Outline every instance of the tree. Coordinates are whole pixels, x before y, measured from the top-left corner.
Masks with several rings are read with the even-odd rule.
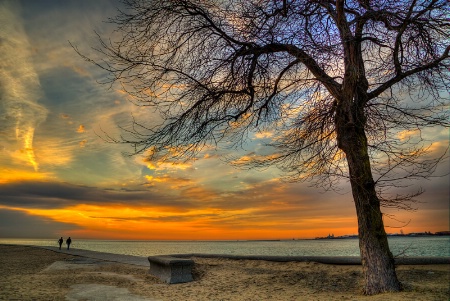
[[[380,205],[383,200],[387,206],[401,206],[405,198],[397,197],[387,201],[382,195],[387,184],[398,186],[405,177],[429,177],[442,157],[431,159],[421,156],[427,153],[427,144],[411,139],[398,139],[398,131],[419,131],[428,127],[449,126],[445,108],[450,84],[449,78],[450,26],[447,0],[418,1],[414,0],[351,1],[311,0],[185,0],[159,1],[125,0],[126,10],[110,20],[117,25],[116,39],[106,40],[99,36],[100,46],[97,50],[103,59],[94,60],[76,51],[86,59],[109,72],[111,84],[118,83],[139,105],[155,107],[161,115],[163,123],[153,126],[139,120],[116,141],[133,144],[136,153],[144,152],[151,158],[193,158],[207,144],[220,145],[220,141],[243,143],[250,131],[271,129],[277,132],[272,154],[246,156],[249,165],[274,164],[286,170],[293,180],[313,179],[319,186],[332,187],[341,177],[350,182],[357,215],[360,247],[365,282],[364,293],[369,294],[402,290],[395,271],[394,260],[389,248]]]

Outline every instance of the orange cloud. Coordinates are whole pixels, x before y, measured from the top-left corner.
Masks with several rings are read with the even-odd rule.
[[[275,159],[280,155],[276,154],[272,154],[264,156],[262,155],[258,155],[254,153],[253,153],[246,155],[242,156],[239,158],[230,162],[232,164],[237,166],[242,165],[250,164],[253,162],[269,161]]]
[[[57,209],[34,209],[12,208],[7,209],[20,210],[32,215],[39,216],[56,221],[77,225],[82,230],[73,230],[70,235],[81,238],[126,239],[147,239],[170,240],[188,239],[197,240],[272,239],[313,238],[318,236],[356,234],[357,230],[356,216],[350,215],[344,215],[340,212],[332,211],[325,211],[321,208],[302,208],[302,204],[294,202],[282,195],[270,202],[259,207],[228,209],[224,206],[220,208],[207,204],[211,198],[219,195],[209,195],[200,189],[192,189],[185,192],[181,197],[191,197],[203,202],[203,206],[183,210],[171,206],[159,207],[132,205],[78,205]],[[424,218],[422,222],[419,217],[418,223],[404,228],[405,232],[417,232],[424,231],[422,224],[428,225],[427,231],[439,231],[446,230],[449,222],[438,227],[428,219]],[[425,213],[434,215],[441,214],[446,219],[445,212],[438,213],[425,211]],[[410,216],[410,213],[398,215],[399,219]],[[302,211],[308,211],[307,215],[302,215]]]
[[[1,175],[0,176],[0,184],[4,184],[14,182],[24,181],[35,180],[43,180],[47,179],[51,177],[51,174],[47,173],[37,172],[26,170],[14,169],[2,168],[0,171]]]
[[[166,182],[168,180],[168,176],[162,177],[157,177],[146,175],[145,177],[149,183],[156,182]]]
[[[32,166],[36,173],[39,169],[39,161],[36,156],[36,151],[34,141],[34,135],[35,129],[32,127],[27,127],[29,128],[16,129],[16,135],[17,143],[9,145],[3,149],[2,155],[10,157],[10,162],[14,162],[15,164],[22,165]]]
[[[79,126],[76,131],[78,133],[84,133],[85,131],[85,127],[83,125],[79,125]]]
[[[50,165],[55,166],[60,166],[65,165],[69,163],[73,160],[73,151],[77,146],[75,143],[71,145],[72,144],[62,143],[61,139],[52,138],[48,138],[40,142],[36,147],[36,156],[42,166]]]
[[[255,136],[257,139],[270,138],[274,136],[274,132],[268,131],[263,131],[256,133]]]
[[[147,164],[147,168],[151,170],[155,170],[159,171],[164,170],[185,170],[193,166],[192,165],[192,164],[187,163],[169,162],[150,162],[148,163]]]
[[[406,130],[402,131],[397,134],[397,137],[402,141],[408,140],[417,137],[420,133],[421,132],[417,129],[413,130]]]

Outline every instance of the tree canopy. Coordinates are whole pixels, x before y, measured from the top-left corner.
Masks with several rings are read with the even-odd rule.
[[[363,75],[356,86],[364,91],[366,98],[362,105],[367,119],[365,126],[372,157],[383,163],[372,165],[382,179],[391,181],[400,175],[388,176],[395,166],[408,164],[417,175],[433,166],[433,162],[414,160],[427,149],[417,140],[398,140],[398,131],[417,131],[437,125],[448,125],[447,105],[449,86],[448,3],[442,1],[344,1],[342,19],[333,1],[125,1],[134,13],[124,13],[113,20],[122,34],[119,41],[103,41],[99,50],[108,59],[98,64],[110,72],[112,82],[119,81],[126,92],[133,96],[138,105],[153,106],[161,113],[165,123],[149,128],[144,121],[137,120],[133,131],[122,137],[125,142],[133,144],[137,153],[151,149],[151,154],[163,156],[194,156],[204,145],[224,141],[241,144],[249,132],[269,130],[277,134],[272,144],[277,150],[266,158],[259,156],[247,157],[249,164],[275,163],[288,171],[293,180],[320,177],[318,182],[328,186],[335,177],[346,175],[341,166],[344,158],[336,140],[335,117],[337,104],[354,87],[346,82],[352,71],[345,61],[352,58],[342,43],[353,41],[360,49]]]

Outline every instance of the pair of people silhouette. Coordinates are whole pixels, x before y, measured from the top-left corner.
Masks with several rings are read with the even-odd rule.
[[[70,245],[72,241],[70,237],[68,237],[66,241],[67,247],[67,251],[68,249],[69,251]],[[61,250],[61,246],[62,246],[64,239],[63,241],[63,237],[62,237],[58,240],[59,246],[59,250]]]

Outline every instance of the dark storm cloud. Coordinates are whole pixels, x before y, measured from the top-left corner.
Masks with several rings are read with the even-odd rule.
[[[39,217],[27,214],[21,211],[13,210],[0,209],[0,237],[5,238],[29,238],[31,237],[38,238],[59,237],[66,231],[74,230],[80,228],[75,225],[60,222],[56,222],[50,219],[43,217]]]
[[[164,196],[145,190],[121,190],[103,189],[94,187],[74,185],[69,183],[51,182],[28,181],[17,183],[8,183],[0,186],[0,204],[4,206],[26,208],[38,208],[42,209],[55,208],[62,208],[80,204],[103,205],[142,205],[166,207],[178,207],[182,208],[191,206],[190,202],[186,201],[181,202],[177,202],[175,198],[166,195]]]

